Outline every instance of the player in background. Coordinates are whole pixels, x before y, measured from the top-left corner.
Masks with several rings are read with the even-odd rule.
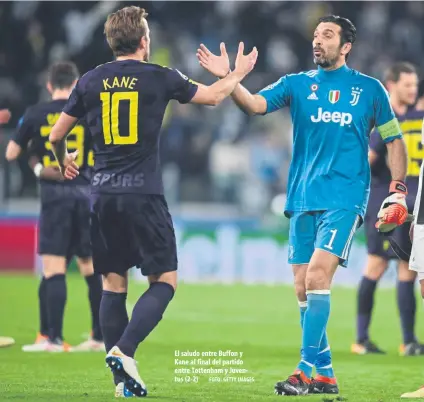
[[[11,118],[11,114],[9,110],[5,109],[0,109],[0,125],[7,124]],[[0,336],[0,347],[5,347],[13,345],[16,341],[14,339],[10,337]]]
[[[79,76],[77,68],[73,63],[59,62],[51,66],[48,75],[47,88],[53,97],[51,101],[35,105],[27,109],[6,149],[6,159],[10,161],[16,159],[24,149],[28,148],[30,164],[40,181],[41,209],[38,227],[38,252],[42,257],[43,276],[39,286],[40,332],[34,344],[24,345],[23,350],[29,352],[96,351],[105,351],[99,320],[99,312],[102,289],[100,276],[94,273],[91,255],[91,249],[89,233],[89,221],[90,215],[88,195],[93,158],[88,130],[81,121],[73,129],[68,141],[69,148],[79,152],[77,158],[82,168],[82,173],[76,182],[64,181],[52,152],[48,138],[51,130],[66,103]],[[73,348],[63,341],[62,327],[67,294],[65,278],[66,269],[69,261],[76,254],[80,272],[87,282],[92,322],[92,333],[90,339]]]
[[[420,285],[422,298],[424,302],[424,231],[424,189],[423,185],[424,175],[424,162],[421,166],[419,178],[419,184],[413,212],[414,216],[414,220],[411,226],[410,233],[410,238],[412,242],[412,247],[409,268],[414,271],[416,271]],[[424,111],[424,80],[420,82],[419,89],[419,98],[416,107],[419,111]],[[424,398],[424,386],[415,391],[403,394],[400,398]],[[424,146],[424,121],[423,119],[422,130],[421,145]]]
[[[389,208],[400,208],[404,219],[407,214],[404,199],[406,192],[405,178],[407,161],[406,151],[400,128],[389,102],[386,91],[379,81],[349,68],[346,63],[356,37],[356,28],[348,19],[336,16],[329,16],[320,19],[313,36],[313,57],[319,69],[285,76],[256,94],[252,94],[239,83],[231,97],[242,110],[251,115],[262,115],[276,111],[284,107],[289,107],[293,122],[293,154],[289,173],[287,201],[284,214],[290,218],[289,241],[289,261],[293,266],[295,287],[300,309],[303,330],[301,359],[293,375],[275,385],[275,392],[280,395],[304,395],[308,393],[338,393],[338,387],[332,366],[331,352],[326,332],[330,311],[330,291],[332,279],[338,265],[346,266],[354,234],[362,222],[368,200],[370,177],[367,155],[369,134],[374,126],[378,127],[380,134],[388,149],[389,164],[393,181],[385,190],[391,194],[385,206],[392,204]],[[202,44],[197,54],[201,65],[219,78],[229,72],[229,60],[223,45],[219,56],[213,54]],[[311,379],[314,365],[317,372],[315,379]],[[402,223],[397,215],[392,223]],[[383,217],[379,224],[387,225],[387,220]]]
[[[57,159],[66,178],[73,178],[78,172],[74,157],[66,151],[66,136],[77,120],[85,116],[94,142],[95,163],[91,189],[92,193],[91,233],[95,272],[103,274],[104,289],[101,304],[100,319],[107,350],[106,362],[113,371],[117,397],[127,392],[144,397],[147,390],[139,375],[134,356],[138,346],[158,324],[174,294],[177,283],[177,255],[173,225],[164,196],[159,157],[159,144],[160,130],[166,106],[173,99],[186,103],[217,105],[234,90],[235,86],[252,70],[257,58],[256,48],[248,55],[243,55],[243,43],[239,45],[235,70],[226,77],[209,86],[194,83],[177,70],[148,63],[150,51],[150,35],[145,9],[133,6],[124,8],[110,15],[105,24],[105,36],[116,60],[99,66],[86,74],[79,80],[62,114],[50,134],[50,140]],[[129,322],[125,303],[128,285],[128,269],[137,265],[149,281],[150,286],[137,302]]]
[[[415,106],[415,110],[422,112],[424,112],[424,79],[420,81],[418,88],[418,98]]]
[[[371,192],[365,219],[365,229],[368,251],[368,259],[364,274],[359,286],[357,298],[357,343],[352,346],[352,352],[357,354],[376,353],[385,353],[370,340],[369,331],[374,303],[374,296],[377,284],[389,265],[389,260],[398,258],[391,248],[387,237],[381,236],[375,227],[375,217],[386,195],[386,191],[391,179],[390,171],[387,165],[387,150],[385,145],[377,131],[372,131],[370,139],[370,148],[368,156],[371,168]],[[418,180],[420,168],[424,154],[421,144],[421,128],[424,112],[410,108],[416,103],[418,87],[418,77],[415,67],[409,63],[399,62],[390,67],[386,73],[385,83],[389,93],[392,107],[399,121],[404,137],[408,152],[409,159],[406,182],[408,189],[406,201],[411,214],[418,188]],[[397,301],[400,316],[403,335],[403,343],[400,348],[400,354],[410,356],[424,354],[424,346],[418,342],[414,332],[415,323],[416,303],[414,289],[416,275],[414,271],[409,270],[409,260],[398,260]],[[409,255],[411,248],[409,234],[410,224],[404,224],[394,232],[392,236],[398,245]]]

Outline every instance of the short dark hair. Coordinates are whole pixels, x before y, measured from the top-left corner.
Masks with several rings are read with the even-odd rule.
[[[411,73],[417,74],[417,71],[414,65],[408,62],[398,62],[396,63],[395,63],[387,69],[384,75],[384,81],[387,82],[389,81],[394,82],[398,82],[402,73],[412,74]]]
[[[104,30],[107,41],[115,56],[116,57],[135,53],[140,45],[141,38],[146,35],[146,23],[145,21],[148,15],[144,8],[142,8],[135,6],[128,6],[130,7],[125,7],[109,15],[105,23]]]
[[[318,24],[323,23],[333,23],[337,25],[341,28],[341,47],[346,43],[354,44],[356,40],[356,28],[354,24],[350,20],[346,18],[334,15],[330,15],[319,18]],[[350,51],[346,56],[346,61],[349,56]]]
[[[424,95],[424,79],[419,82],[418,91],[417,97],[420,98],[422,98]]]
[[[53,89],[61,89],[70,88],[73,84],[79,77],[79,72],[77,67],[74,63],[65,61],[63,62],[57,62],[51,65],[48,72],[48,81],[51,85]]]

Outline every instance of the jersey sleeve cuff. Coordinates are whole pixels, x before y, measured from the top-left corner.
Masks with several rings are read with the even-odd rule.
[[[383,140],[385,144],[392,142],[393,140],[402,138],[402,134],[399,133],[399,134],[385,138]]]
[[[259,95],[263,97],[265,99],[267,107],[266,105],[266,111],[263,113],[262,113],[258,115],[263,115],[263,116],[271,112],[270,107],[269,109],[270,103],[267,98],[264,94],[265,93],[261,93],[264,91],[261,91],[256,94]]]
[[[61,111],[64,113],[69,116],[79,119],[83,118],[81,117],[83,116],[79,116],[78,113],[72,111],[72,109],[68,110],[65,105],[65,108]]]
[[[187,94],[187,95],[184,99],[180,99],[179,102],[179,103],[184,104],[186,104],[190,102],[193,98],[197,92],[198,88],[198,87],[197,83],[193,82],[190,83],[192,84],[190,90]]]
[[[27,144],[23,138],[19,138],[17,135],[16,137],[12,137],[11,140],[12,141],[23,149],[26,148]]]

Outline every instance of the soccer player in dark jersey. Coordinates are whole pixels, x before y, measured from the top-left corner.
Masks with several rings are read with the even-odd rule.
[[[138,346],[158,324],[169,302],[173,298],[177,283],[177,255],[173,225],[164,196],[159,157],[159,136],[166,105],[173,99],[186,103],[217,105],[234,90],[235,86],[253,69],[257,56],[256,48],[248,55],[243,55],[243,44],[240,43],[234,71],[210,86],[194,83],[177,70],[148,63],[150,50],[150,34],[144,9],[133,6],[124,8],[110,15],[105,24],[105,36],[117,60],[99,66],[86,74],[79,80],[62,114],[50,134],[50,141],[65,177],[72,178],[78,173],[72,154],[67,154],[65,137],[78,119],[85,117],[90,129],[94,144],[95,163],[91,189],[92,193],[91,236],[95,272],[102,273],[104,288],[100,312],[100,320],[108,354],[106,360],[114,373],[117,396],[128,391],[138,396],[145,396],[148,392],[140,377],[133,357]],[[150,286],[137,302],[129,322],[125,303],[128,284],[127,270],[136,265],[149,280]],[[123,382],[125,389],[117,388]]]
[[[41,207],[38,230],[38,251],[42,258],[43,276],[39,288],[40,320],[40,332],[34,344],[24,346],[23,351],[34,352],[49,351],[53,352],[64,351],[105,351],[99,321],[99,312],[102,288],[100,275],[94,273],[91,255],[90,235],[89,228],[90,208],[88,195],[93,157],[90,138],[86,125],[80,121],[73,129],[68,140],[68,148],[78,152],[77,158],[81,168],[81,174],[76,181],[64,181],[53,154],[48,140],[50,132],[66,103],[79,76],[76,66],[68,62],[60,62],[52,65],[49,71],[47,87],[52,96],[52,101],[35,105],[29,108],[19,122],[16,132],[7,147],[6,156],[8,160],[16,159],[23,149],[28,149],[30,164],[40,181]],[[88,285],[92,320],[92,335],[90,339],[73,348],[63,342],[62,328],[66,297],[65,273],[69,261],[76,254],[79,268]]]
[[[369,339],[369,331],[376,287],[379,280],[387,269],[389,260],[398,258],[391,248],[387,238],[380,235],[375,228],[375,217],[385,196],[387,186],[391,179],[390,171],[387,165],[387,151],[377,132],[372,132],[370,141],[369,159],[372,177],[371,184],[371,192],[365,219],[365,227],[368,251],[368,262],[358,290],[357,313],[357,343],[352,345],[352,352],[359,354],[374,353],[385,353]],[[388,89],[392,106],[398,118],[408,151],[409,158],[406,182],[408,189],[408,194],[406,198],[408,209],[411,214],[417,192],[420,167],[424,156],[424,152],[421,143],[421,128],[424,112],[412,108],[416,101],[418,85],[418,77],[414,66],[408,63],[401,62],[393,65],[386,73],[386,85]],[[403,343],[400,348],[401,355],[411,355],[424,354],[424,346],[418,342],[414,332],[416,304],[414,289],[416,272],[409,270],[409,258],[405,255],[405,260],[399,259],[398,266],[397,299],[403,335]],[[410,224],[404,224],[395,230],[392,236],[401,249],[409,254],[411,250],[411,243],[409,237]]]

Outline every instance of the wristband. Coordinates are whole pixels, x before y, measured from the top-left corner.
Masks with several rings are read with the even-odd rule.
[[[33,171],[36,177],[39,178],[42,170],[43,170],[43,165],[41,163],[37,163],[34,168]]]
[[[396,193],[400,193],[406,195],[408,194],[408,191],[406,185],[403,181],[400,181],[392,180],[390,184],[389,191],[390,194]]]

